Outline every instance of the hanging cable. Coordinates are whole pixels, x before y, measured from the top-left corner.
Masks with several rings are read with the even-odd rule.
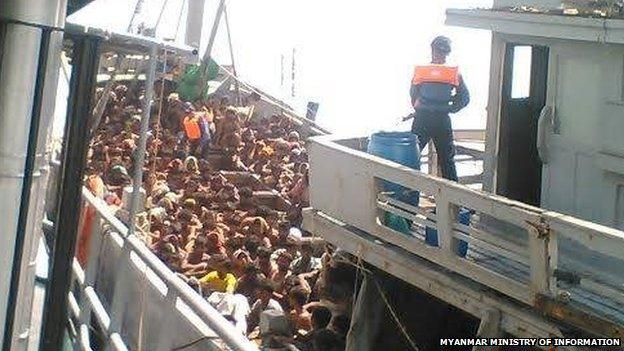
[[[158,27],[160,23],[165,9],[168,3],[168,0],[164,0],[163,4],[162,5],[158,16],[155,24],[153,28],[153,34],[155,38],[156,36],[156,32]]]
[[[176,26],[174,37],[174,42],[177,42],[177,39],[181,22],[182,17],[184,12],[184,8],[186,4],[187,1],[186,0],[182,0],[182,2],[180,8],[179,14]]]
[[[144,1],[145,0],[137,0],[137,1],[135,4],[134,11],[133,13],[126,31],[129,32],[130,32],[134,23],[134,21],[137,15],[141,12]]]

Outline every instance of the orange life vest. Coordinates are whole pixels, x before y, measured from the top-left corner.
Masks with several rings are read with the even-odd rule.
[[[415,85],[423,83],[440,83],[452,85],[456,87],[459,86],[459,72],[458,67],[447,66],[443,65],[431,64],[432,65],[420,66],[416,66],[414,72],[412,83]]]
[[[190,116],[185,117],[183,123],[186,135],[187,135],[188,139],[193,140],[199,139],[201,136],[201,130],[199,124],[198,118],[193,115],[188,115]]]

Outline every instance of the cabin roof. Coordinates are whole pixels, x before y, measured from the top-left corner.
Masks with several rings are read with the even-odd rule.
[[[509,9],[447,9],[446,14],[446,24],[464,27],[490,30],[496,32],[518,35],[544,37],[549,38],[619,44],[624,44],[624,19],[614,18],[594,18],[579,16],[568,16],[547,12],[513,11]]]

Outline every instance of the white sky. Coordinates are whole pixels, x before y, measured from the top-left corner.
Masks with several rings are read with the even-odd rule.
[[[381,129],[408,129],[409,125],[394,127],[396,119],[410,112],[408,89],[413,66],[429,60],[429,44],[432,38],[440,34],[448,35],[453,41],[452,60],[459,65],[472,96],[470,106],[453,118],[454,128],[484,128],[489,74],[490,32],[444,26],[444,9],[451,7],[490,7],[493,0],[437,0],[431,1],[399,0],[374,1],[368,0],[228,0],[228,11],[238,73],[242,78],[266,91],[291,102],[298,111],[304,112],[307,101],[312,100],[321,103],[317,121],[334,132],[361,134]],[[135,0],[98,0],[73,16],[72,21],[115,30],[125,30],[130,20]],[[172,37],[174,32],[182,0],[169,0],[157,36]],[[154,24],[164,0],[145,0],[145,6],[136,23],[144,21],[149,25]],[[223,21],[213,53],[218,62],[226,64],[230,61]],[[206,0],[203,45],[208,37],[218,0]],[[290,99],[290,68],[293,47],[296,49],[296,99]],[[280,56],[285,55],[285,78],[287,85],[280,88]],[[184,22],[178,34],[180,40],[184,35]]]

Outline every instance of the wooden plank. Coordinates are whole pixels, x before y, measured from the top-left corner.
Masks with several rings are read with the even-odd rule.
[[[403,210],[380,202],[378,203],[378,207],[383,210],[402,217],[411,221],[417,224],[424,226],[435,227],[436,223],[424,218],[423,218],[409,212]]]
[[[624,232],[615,229],[554,212],[546,212],[542,215],[548,223],[551,229],[558,233],[557,234],[580,243],[590,249],[616,258],[621,259],[624,251]]]
[[[530,272],[530,283],[531,291],[536,295],[549,295],[550,278],[548,244],[548,237],[543,235],[539,228],[531,227],[529,229],[529,242]]]
[[[507,257],[518,262],[524,263],[528,265],[528,260],[527,258],[516,253],[494,245],[475,237],[467,235],[461,232],[453,231],[453,236],[458,239],[462,240],[469,243],[471,249],[474,249],[474,247],[477,247],[491,251],[496,253],[507,258]]]
[[[384,226],[378,224],[378,230],[374,233],[378,238],[400,247],[408,251],[457,273],[474,280],[529,305],[533,305],[533,297],[527,286],[507,277],[501,275],[482,266],[459,257],[455,252],[446,251],[436,247],[428,246],[423,242],[407,236]]]
[[[386,194],[380,193],[378,196],[379,201],[383,202],[386,202],[391,205],[412,213],[412,214],[416,213],[421,215],[432,221],[436,221],[436,215],[431,210],[426,208],[428,205],[421,198],[421,204],[420,202],[419,207],[413,206],[404,202],[395,199],[391,197]],[[433,208],[435,208],[435,204],[433,204]]]
[[[498,236],[494,233],[479,229],[471,226],[467,226],[460,223],[454,223],[453,228],[458,232],[465,233],[472,237],[495,247],[499,250],[503,250],[514,254],[519,262],[528,262],[528,247],[521,246],[514,242]]]

